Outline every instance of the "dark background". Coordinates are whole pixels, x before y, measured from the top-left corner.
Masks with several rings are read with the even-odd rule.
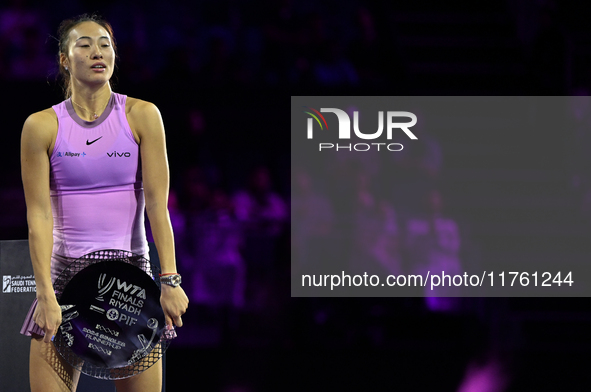
[[[216,189],[229,199],[246,186],[251,169],[267,167],[275,195],[290,203],[288,101],[291,95],[590,95],[591,35],[586,8],[576,1],[424,1],[399,2],[357,1],[165,1],[97,2],[66,0],[50,2],[13,0],[0,6],[0,84],[2,88],[3,152],[0,156],[0,239],[23,239],[27,236],[25,207],[20,180],[19,155],[20,128],[29,114],[60,102],[63,98],[55,75],[57,44],[53,37],[61,19],[97,10],[113,25],[120,56],[114,91],[154,102],[161,110],[167,132],[172,189],[180,202],[174,208],[185,229],[174,230],[185,258],[178,261],[182,276],[192,276],[191,237],[190,221],[212,205],[211,192]],[[246,271],[246,287],[242,306],[192,301],[179,335],[168,351],[167,376],[168,390],[236,391],[384,391],[388,390],[487,391],[521,391],[588,390],[591,316],[588,299],[470,299],[456,312],[431,312],[420,298],[394,299],[345,298],[337,299],[290,298],[289,221],[281,220],[279,231],[264,241],[265,263],[252,256],[260,249],[246,238],[241,250]],[[500,134],[476,135],[464,144],[441,136],[438,141],[445,159],[439,174],[447,185],[448,210],[460,221],[466,257],[571,257],[588,254],[589,228],[588,129],[578,134],[558,130],[555,135],[537,135],[538,151],[527,156],[518,148],[525,136]],[[523,255],[515,250],[526,241],[539,253]],[[193,290],[190,278],[185,290]]]

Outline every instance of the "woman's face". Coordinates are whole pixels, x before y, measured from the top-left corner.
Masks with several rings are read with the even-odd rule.
[[[109,81],[113,73],[115,61],[115,55],[110,36],[104,28],[95,22],[82,22],[74,27],[69,34],[69,38],[68,51],[67,55],[62,53],[61,57],[62,65],[66,66],[74,79],[84,83],[97,84],[103,84]]]

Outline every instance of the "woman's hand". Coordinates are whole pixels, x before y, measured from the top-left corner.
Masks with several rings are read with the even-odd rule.
[[[34,312],[33,317],[34,322],[44,331],[45,335],[43,341],[46,343],[50,343],[62,321],[62,314],[60,306],[55,296],[56,295],[43,299],[38,299],[38,303]]]
[[[161,285],[161,304],[164,312],[166,324],[171,327],[175,325],[182,328],[183,323],[181,317],[187,310],[189,301],[184,291],[180,286],[174,287],[164,284]]]

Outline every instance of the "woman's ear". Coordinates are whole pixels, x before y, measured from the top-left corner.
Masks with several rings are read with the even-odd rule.
[[[69,68],[68,60],[65,54],[64,53],[60,53],[60,62],[61,66],[63,66],[68,72]]]

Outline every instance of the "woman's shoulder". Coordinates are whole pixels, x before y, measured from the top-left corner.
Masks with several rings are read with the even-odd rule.
[[[159,127],[155,124],[162,124],[161,116],[159,110],[153,103],[135,98],[127,97],[125,113],[131,130],[139,137],[140,141],[143,136],[149,135],[154,130],[158,131],[161,130],[162,126]]]
[[[57,121],[57,116],[53,108],[48,108],[31,114],[27,119],[27,121],[42,122],[53,121]]]
[[[25,120],[24,129],[28,129],[40,131],[40,132],[47,131],[49,132],[57,130],[58,126],[58,121],[57,116],[53,108],[49,108],[33,113]]]
[[[157,112],[158,108],[151,102],[127,96],[126,105],[126,114],[129,116],[134,116],[139,114],[144,115],[151,112]]]
[[[28,145],[36,145],[42,148],[49,148],[57,133],[58,127],[58,121],[56,113],[52,108],[49,108],[44,110],[31,114],[26,120],[23,126],[22,133],[22,142]]]

